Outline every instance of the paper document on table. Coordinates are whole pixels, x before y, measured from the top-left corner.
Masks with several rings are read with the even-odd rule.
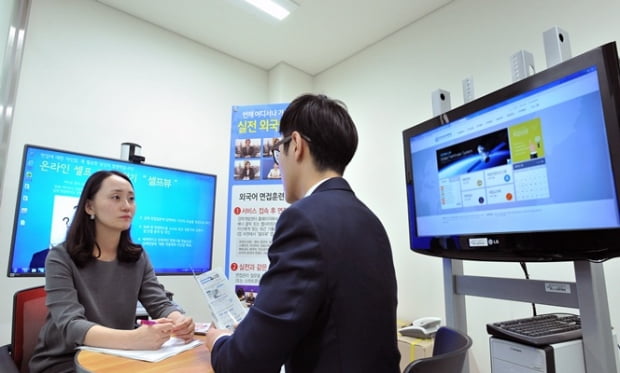
[[[206,335],[206,334],[209,329],[211,325],[211,323],[209,322],[195,322],[195,329],[194,334],[199,335]]]
[[[195,276],[195,277],[205,296],[213,318],[213,322],[217,328],[234,329],[247,313],[247,309],[238,298],[235,292],[233,284],[225,275],[221,268],[214,269]]]
[[[80,346],[79,349],[97,352],[112,355],[138,360],[150,362],[157,362],[178,354],[181,352],[194,348],[202,344],[202,342],[198,340],[194,340],[186,344],[182,339],[172,337],[162,345],[161,349],[155,350],[128,350],[116,349],[102,348],[87,346]]]

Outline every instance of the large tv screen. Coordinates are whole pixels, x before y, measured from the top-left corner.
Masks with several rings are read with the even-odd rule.
[[[43,276],[45,259],[48,251],[65,240],[67,228],[71,223],[80,194],[88,176],[99,170],[118,170],[128,175],[134,186],[137,207],[131,229],[132,239],[144,247],[158,275],[182,275],[205,272],[211,268],[216,182],[215,175],[113,159],[32,145],[25,145],[24,149],[10,252],[8,277],[31,276]]]
[[[620,88],[616,43],[608,43],[408,129],[403,132],[411,249],[420,253],[459,259],[514,261],[532,261],[601,260],[620,255],[620,218],[619,207],[620,167],[620,130],[618,112]]]

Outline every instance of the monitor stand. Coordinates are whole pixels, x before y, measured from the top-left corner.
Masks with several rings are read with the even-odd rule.
[[[619,370],[616,364],[608,302],[603,268],[603,264],[586,261],[575,261],[574,266],[576,282],[535,280],[473,276],[464,275],[462,261],[443,258],[446,317],[446,324],[466,332],[467,328],[465,296],[469,295],[573,308],[580,309],[583,339],[586,373],[615,372]],[[462,373],[470,373],[467,362]]]

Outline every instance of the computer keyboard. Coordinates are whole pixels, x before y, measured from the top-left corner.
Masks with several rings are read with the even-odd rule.
[[[487,332],[493,336],[504,339],[507,339],[536,346],[552,344],[582,338],[581,323],[578,315],[567,313],[548,313],[527,318],[491,323],[487,325]]]

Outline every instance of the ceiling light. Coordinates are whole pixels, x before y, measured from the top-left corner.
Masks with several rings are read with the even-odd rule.
[[[261,10],[267,13],[276,19],[281,20],[287,17],[293,9],[294,10],[297,6],[297,4],[289,0],[244,0],[247,2]]]

